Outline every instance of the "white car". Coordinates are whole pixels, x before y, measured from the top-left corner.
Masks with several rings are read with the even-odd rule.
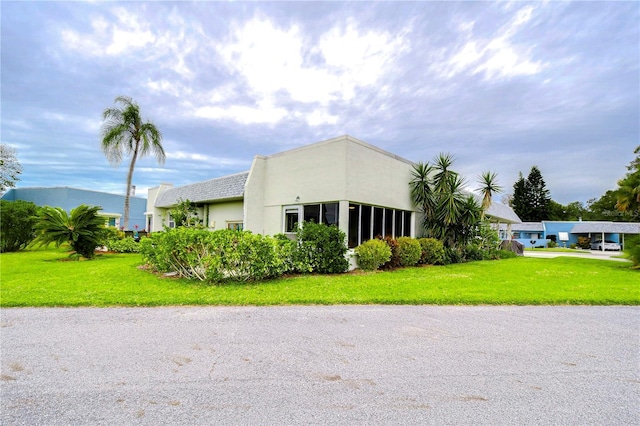
[[[621,250],[621,246],[617,243],[612,241],[605,240],[604,245],[604,250],[612,250],[619,251]],[[602,251],[603,247],[603,244],[601,240],[597,240],[593,242],[592,241],[591,246],[590,245],[591,250],[598,250]]]

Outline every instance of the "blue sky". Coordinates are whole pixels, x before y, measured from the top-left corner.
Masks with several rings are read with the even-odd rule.
[[[183,185],[249,169],[254,155],[267,155],[347,133],[413,161],[428,161],[442,151],[456,155],[455,168],[466,177],[472,190],[481,171],[494,170],[508,193],[521,171],[526,176],[533,165],[539,166],[553,199],[564,204],[601,196],[623,176],[640,140],[640,2],[111,2],[1,2],[1,139],[15,148],[24,170],[18,187],[69,186],[124,194],[127,163],[112,168],[100,150],[102,111],[120,95],[130,96],[140,105],[144,118],[153,122],[163,132],[167,161],[160,167],[152,157],[138,162],[134,177],[138,196],[162,182]]]

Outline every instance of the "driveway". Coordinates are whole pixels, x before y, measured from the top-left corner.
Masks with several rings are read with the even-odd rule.
[[[163,424],[180,425],[234,424],[293,425],[297,424],[416,425],[562,425],[640,424],[640,307],[538,307],[370,306],[225,307],[1,309],[1,425]]]
[[[629,262],[629,259],[621,258],[622,252],[618,251],[598,251],[594,250],[586,251],[579,251],[575,253],[567,252],[538,251],[529,249],[524,251],[524,256],[528,257],[554,258],[562,256],[583,258]]]

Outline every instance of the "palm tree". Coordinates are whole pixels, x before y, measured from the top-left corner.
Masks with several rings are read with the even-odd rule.
[[[101,130],[102,138],[102,150],[111,164],[118,165],[122,162],[123,156],[132,155],[127,176],[126,192],[125,197],[123,227],[128,230],[130,199],[133,173],[137,159],[153,153],[159,164],[163,164],[166,157],[165,152],[161,144],[162,140],[162,135],[155,125],[149,122],[142,122],[139,106],[130,97],[120,96],[115,99],[115,103],[122,106],[104,109],[103,116],[104,123]]]
[[[463,178],[456,172],[451,169],[453,158],[450,154],[441,154],[433,160],[433,166],[423,162],[414,165],[410,184],[412,200],[424,216],[423,227],[427,236],[439,239],[448,247],[457,247],[467,244],[479,220],[480,208],[472,197],[465,194],[463,190],[465,183]]]
[[[482,195],[482,218],[484,219],[485,214],[488,208],[491,206],[493,194],[502,192],[503,188],[497,184],[497,174],[492,172],[487,171],[487,172],[482,173],[479,177],[478,183],[482,186],[476,190]]]
[[[95,249],[102,243],[105,227],[105,218],[98,215],[101,208],[96,206],[92,207],[83,204],[71,210],[69,215],[63,208],[45,206],[40,209],[39,216],[39,221],[35,226],[35,230],[38,235],[36,240],[42,245],[54,243],[58,246],[68,242],[77,254],[89,259],[94,257]]]

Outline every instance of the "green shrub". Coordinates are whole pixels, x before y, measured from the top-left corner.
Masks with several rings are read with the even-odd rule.
[[[418,241],[421,247],[422,255],[419,263],[424,264],[439,265],[444,264],[445,258],[445,254],[444,247],[442,242],[436,239],[432,238],[419,238]]]
[[[498,250],[498,259],[506,259],[515,258],[519,256],[515,253],[515,252],[507,250]]]
[[[224,230],[212,231],[190,227],[181,227],[151,234],[148,238],[142,239],[139,245],[143,260],[160,272],[176,272],[179,276],[202,281],[215,282],[226,280],[242,281],[259,280],[279,276],[290,270],[291,261],[283,256],[291,253],[287,242],[271,237],[253,234],[247,231]]]
[[[463,248],[457,247],[444,247],[444,264],[452,264],[463,263],[465,260],[465,253]]]
[[[14,201],[0,200],[0,252],[14,252],[25,248],[35,239],[36,235],[34,229],[37,219],[37,214],[38,208],[34,203],[20,200]]]
[[[346,256],[347,251],[346,240],[346,234],[334,225],[328,226],[324,224],[318,224],[314,222],[304,222],[302,227],[297,231],[297,248],[294,253],[294,262],[301,272],[332,273],[341,273],[346,272],[349,266],[349,262]]]
[[[397,239],[398,247],[398,255],[400,259],[401,266],[415,266],[419,261],[422,255],[422,251],[420,243],[416,240],[412,238],[408,237],[400,237]]]
[[[62,208],[45,206],[40,209],[38,222],[35,227],[38,242],[42,245],[54,243],[58,246],[68,242],[77,255],[90,259],[95,256],[95,249],[104,242],[105,218],[98,215],[101,208],[96,206],[88,206],[83,204],[71,210],[69,214]]]
[[[624,246],[624,252],[625,256],[633,262],[634,269],[640,270],[640,236],[634,236],[632,237],[627,237]]]
[[[135,253],[139,252],[140,247],[138,241],[137,243],[133,237],[128,237],[121,239],[107,239],[105,245],[109,251],[120,253]]]
[[[479,246],[471,244],[464,248],[463,253],[463,261],[478,261],[485,260],[485,254]]]
[[[391,259],[391,249],[387,243],[379,239],[373,239],[365,242],[355,248],[355,252],[358,256],[357,261],[359,268],[365,270],[376,270]]]
[[[558,243],[552,240],[551,239],[548,243],[547,247],[550,248],[556,248],[558,247]]]

